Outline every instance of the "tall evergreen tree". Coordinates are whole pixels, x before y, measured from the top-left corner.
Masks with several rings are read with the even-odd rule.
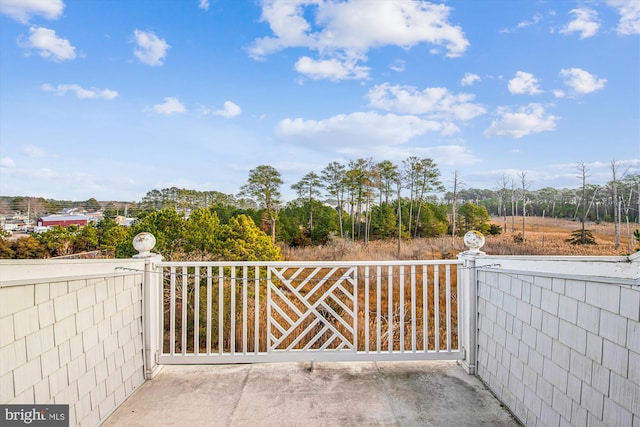
[[[272,241],[275,242],[277,214],[277,209],[281,201],[280,187],[283,183],[280,173],[273,167],[268,165],[261,165],[249,171],[248,183],[241,187],[239,196],[252,197],[256,199],[266,208],[267,216],[270,225]]]
[[[416,217],[414,222],[415,226],[414,237],[418,235],[419,220],[423,202],[426,194],[435,191],[444,191],[444,188],[439,179],[440,173],[435,162],[429,158],[420,159],[418,166],[417,189],[417,204],[418,208],[416,213]]]
[[[345,166],[339,163],[334,161],[324,168],[321,173],[321,178],[324,186],[329,196],[336,199],[339,221],[340,237],[344,239],[343,212],[344,199],[346,183],[346,173]]]
[[[321,193],[319,189],[321,182],[320,177],[313,171],[304,176],[301,180],[291,186],[291,188],[295,190],[299,198],[307,201],[309,212],[309,220],[308,225],[310,234],[314,230],[313,215],[313,202],[315,197],[319,197]]]

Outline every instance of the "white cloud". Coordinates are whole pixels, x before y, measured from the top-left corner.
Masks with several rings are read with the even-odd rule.
[[[42,90],[49,92],[53,92],[59,96],[64,96],[68,92],[75,93],[76,97],[82,99],[98,99],[113,100],[118,96],[118,92],[110,89],[102,89],[94,88],[86,89],[76,84],[60,84],[56,86],[53,86],[49,84],[42,84]]]
[[[62,13],[64,8],[64,4],[62,0],[0,0],[0,13],[5,14],[22,23],[28,23],[32,16],[41,16],[47,19],[58,19]]]
[[[356,79],[360,79],[367,78],[369,73],[370,68],[356,65],[356,61],[352,59],[345,61],[341,61],[336,58],[321,60],[315,60],[304,55],[296,62],[295,67],[296,71],[313,79],[329,79],[333,80]]]
[[[349,114],[337,115],[324,120],[285,119],[280,121],[275,130],[275,134],[279,139],[299,143],[306,143],[323,149],[334,150],[340,153],[349,154],[364,148],[368,149],[377,146],[401,145],[414,138],[430,132],[438,132],[446,134],[456,131],[455,126],[424,119],[411,115],[379,114],[375,112],[357,112]]]
[[[542,16],[540,13],[536,13],[530,21],[521,21],[517,26],[518,29],[525,28],[529,26],[537,24],[542,18]]]
[[[209,0],[199,0],[199,4],[198,7],[205,10],[208,10],[210,5]]]
[[[462,56],[469,44],[461,28],[448,23],[450,7],[421,1],[369,0],[352,0],[343,2],[296,0],[262,0],[262,21],[269,23],[273,35],[256,39],[248,49],[250,56],[258,60],[275,52],[292,47],[302,47],[317,51],[319,59],[301,58],[295,67],[309,72],[308,67],[320,71],[308,73],[318,78],[365,78],[368,74],[355,65],[359,61],[366,61],[366,54],[369,49],[382,46],[394,45],[408,49],[419,43],[429,43],[444,51],[448,57]],[[308,22],[306,16],[315,16],[314,22]],[[345,70],[339,63],[348,65]]]
[[[421,158],[430,158],[434,160],[438,166],[455,166],[476,164],[480,161],[469,148],[463,145],[439,145],[431,147],[421,146],[406,145],[391,146],[387,145],[382,145],[370,147],[355,147],[351,149],[351,152],[347,153],[349,158],[358,157],[389,160],[396,163],[400,163],[410,156],[415,156]]]
[[[232,118],[237,116],[241,114],[242,110],[238,105],[230,101],[226,101],[223,105],[223,109],[214,110],[204,107],[200,107],[199,113],[205,115],[214,115],[221,116],[227,118]]]
[[[263,1],[261,21],[268,22],[272,32],[275,34],[275,37],[264,37],[255,40],[253,44],[249,49],[250,55],[256,59],[260,59],[270,54],[289,47],[316,46],[315,39],[305,33],[312,27],[305,19],[303,15],[302,6],[299,1],[279,1],[275,0],[270,2]]]
[[[469,120],[486,113],[485,108],[478,104],[473,104],[474,94],[453,94],[445,88],[427,88],[421,91],[411,86],[390,85],[386,83],[372,87],[366,95],[371,106],[375,108],[394,112],[421,115],[427,115],[431,118],[451,120]]]
[[[8,157],[3,157],[1,158],[0,159],[0,167],[8,168],[12,168],[15,167],[15,162],[12,158]]]
[[[553,92],[554,96],[558,98],[562,98],[566,97],[566,93],[562,90],[558,89],[554,89]]]
[[[637,0],[606,0],[606,3],[617,10],[620,15],[620,20],[616,30],[620,35],[627,35],[640,34],[640,2]]]
[[[506,107],[498,107],[497,114],[501,117],[497,120],[492,121],[491,126],[484,131],[484,136],[509,136],[517,139],[530,134],[554,130],[557,122],[559,118],[550,114],[546,114],[543,107],[539,104],[532,103],[527,106],[521,107],[514,111]]]
[[[472,85],[476,82],[481,81],[481,79],[479,75],[472,73],[465,73],[465,74],[461,80],[460,83],[461,86],[468,86]]]
[[[528,94],[533,95],[542,93],[539,87],[539,80],[532,74],[526,72],[518,71],[515,77],[509,81],[508,86],[509,91],[513,94]]]
[[[59,182],[58,180],[63,174],[48,168],[12,168],[2,170],[4,176],[13,178],[13,183],[12,188],[19,188],[23,183],[36,178],[42,181],[38,186],[38,193],[40,193],[45,185]],[[6,185],[4,181],[2,185]],[[50,199],[54,197],[46,197]]]
[[[598,21],[597,12],[589,7],[573,9],[569,12],[575,16],[574,20],[567,24],[567,26],[560,30],[560,33],[565,34],[580,33],[580,39],[584,39],[595,35],[600,27],[600,23]]]
[[[22,47],[31,48],[39,50],[39,55],[44,58],[53,60],[57,62],[61,62],[65,60],[72,60],[76,58],[75,47],[73,47],[67,39],[59,38],[54,30],[49,29],[42,27],[31,27],[29,31],[30,33],[27,40],[19,39],[19,43]]]
[[[406,68],[406,63],[404,60],[400,60],[398,59],[393,62],[389,67],[392,70],[398,72],[404,72]]]
[[[155,104],[152,108],[152,110],[160,114],[169,115],[186,112],[186,107],[180,102],[178,98],[174,97],[165,97],[164,100],[166,102],[159,104]]]
[[[153,66],[158,66],[162,65],[168,49],[171,47],[165,40],[158,37],[152,32],[141,31],[136,29],[134,32],[135,41],[137,45],[134,51],[135,55],[142,63]]]
[[[131,200],[138,198],[146,191],[144,187],[140,188],[140,183],[126,176],[132,168],[119,170],[104,176],[95,175],[95,171],[99,171],[100,167],[95,165],[87,166],[92,160],[86,158],[85,167],[89,168],[96,166],[88,172],[76,169],[66,170],[59,166],[52,168],[12,168],[0,169],[2,173],[0,183],[2,190],[11,189],[18,194],[29,194],[47,198],[60,199],[62,194],[66,194],[64,197],[70,200],[85,200],[91,197],[97,197],[112,200],[118,199]],[[29,185],[35,179],[38,183],[37,188]],[[149,183],[147,189],[153,184]]]
[[[516,25],[516,27],[509,29],[511,28],[505,28],[501,30],[500,31],[500,32],[505,33],[511,33],[523,28],[525,28],[529,26],[537,24],[542,18],[542,14],[536,13],[530,21],[524,20],[526,21],[522,21]]]
[[[32,158],[42,158],[46,156],[46,154],[45,150],[41,148],[34,145],[25,145],[21,147],[21,152],[26,156]]]
[[[607,79],[597,77],[597,76],[579,68],[572,68],[568,69],[561,69],[560,74],[564,79],[565,84],[571,88],[573,93],[578,95],[591,93],[600,89],[604,88],[607,81]]]

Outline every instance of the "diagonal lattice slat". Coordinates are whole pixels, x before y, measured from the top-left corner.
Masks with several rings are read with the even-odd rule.
[[[270,323],[269,346],[272,351],[288,351],[292,350],[319,351],[328,349],[352,351],[357,350],[356,333],[356,325],[357,269],[353,267],[335,267],[322,269],[317,267],[300,267],[296,269],[271,269],[269,277],[269,302],[271,314],[268,318]]]

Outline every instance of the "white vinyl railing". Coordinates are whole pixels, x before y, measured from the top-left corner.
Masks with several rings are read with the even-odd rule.
[[[159,364],[264,362],[271,361],[446,359],[462,359],[462,313],[460,281],[462,260],[432,260],[428,261],[336,262],[157,262],[154,271],[163,277],[159,296],[161,322],[158,360]]]

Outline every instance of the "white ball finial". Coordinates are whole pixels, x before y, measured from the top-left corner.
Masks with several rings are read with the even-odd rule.
[[[146,232],[141,232],[134,237],[133,242],[134,247],[139,253],[133,257],[138,258],[145,258],[149,257],[153,255],[150,251],[153,249],[156,243],[156,239],[154,235],[150,233]]]
[[[464,235],[463,239],[464,243],[469,249],[467,252],[472,253],[476,253],[481,254],[480,248],[482,248],[485,243],[485,239],[483,235],[479,231],[471,230]]]

